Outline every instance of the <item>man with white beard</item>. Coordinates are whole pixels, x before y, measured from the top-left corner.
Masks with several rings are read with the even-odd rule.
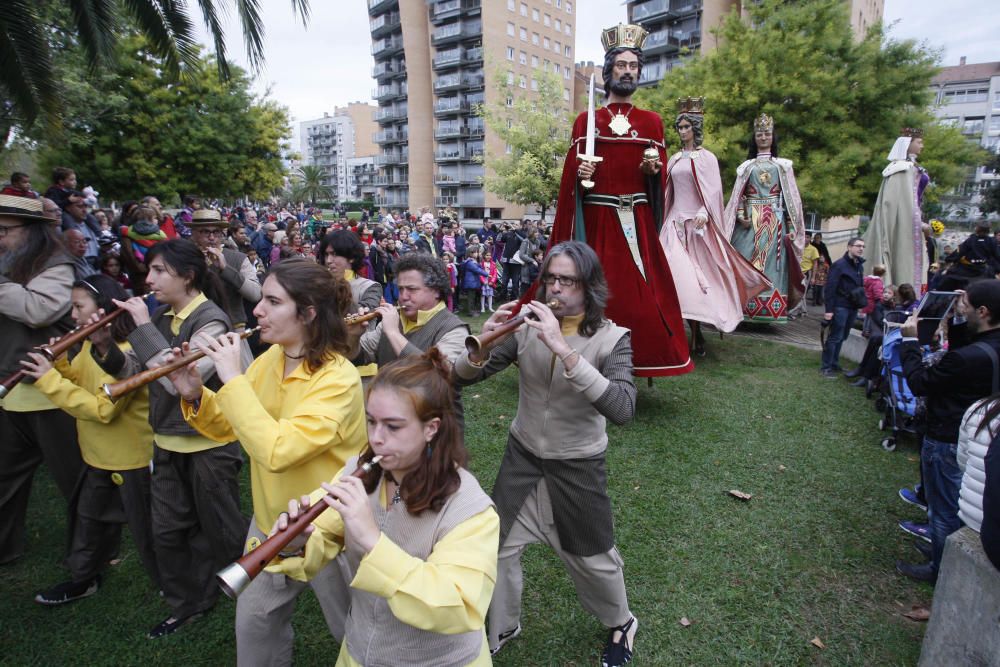
[[[69,314],[75,262],[66,251],[39,199],[0,195],[0,342],[0,376],[7,378],[20,369],[20,360],[26,358],[26,351],[70,330]],[[0,399],[0,564],[14,561],[23,554],[25,547],[25,517],[34,471],[44,461],[68,505],[83,468],[78,446],[75,420],[55,406],[30,383],[22,382],[12,387],[6,386]]]

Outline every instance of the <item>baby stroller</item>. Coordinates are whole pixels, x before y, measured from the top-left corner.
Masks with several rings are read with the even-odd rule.
[[[885,414],[879,421],[879,431],[891,431],[891,435],[884,438],[881,443],[884,450],[895,451],[897,438],[902,431],[921,437],[923,432],[923,401],[914,396],[907,384],[903,372],[899,349],[902,341],[902,333],[899,325],[910,315],[904,311],[891,311],[886,313],[883,328],[884,332],[881,353],[882,368],[878,386],[881,395],[876,399],[875,408]]]

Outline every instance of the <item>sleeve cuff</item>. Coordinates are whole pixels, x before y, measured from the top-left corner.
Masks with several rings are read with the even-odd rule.
[[[129,342],[135,351],[142,365],[145,366],[146,362],[154,357],[163,350],[169,348],[169,344],[163,337],[159,330],[150,322],[137,327],[128,337]]]
[[[402,576],[410,569],[405,566],[407,560],[414,558],[394,543],[383,533],[379,538],[374,548],[361,559],[358,570],[351,586],[371,593],[387,599],[396,594]]]
[[[581,393],[592,403],[598,400],[604,393],[610,383],[589,361],[580,356],[572,371],[565,371],[564,376],[570,383],[576,389]]]
[[[456,360],[453,367],[455,374],[460,378],[464,380],[471,380],[476,378],[479,374],[483,366],[488,362],[489,357],[480,364],[473,363],[469,358],[468,351],[461,354]]]

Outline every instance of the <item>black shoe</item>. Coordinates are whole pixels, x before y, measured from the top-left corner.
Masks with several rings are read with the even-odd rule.
[[[490,655],[495,656],[502,648],[506,643],[518,637],[522,630],[520,623],[514,629],[503,632],[499,635],[496,646],[490,649]]]
[[[634,641],[638,623],[634,616],[626,623],[611,629],[606,646],[602,654],[602,667],[616,667],[627,664],[632,660]],[[615,636],[616,633],[620,634],[616,640]]]
[[[929,560],[932,558],[932,546],[928,543],[922,540],[913,540],[912,546],[926,558]]]
[[[937,578],[937,573],[929,562],[922,564],[914,564],[901,561],[896,561],[896,571],[903,575],[918,581],[934,584]]]
[[[49,606],[54,606],[63,604],[87,597],[96,593],[100,585],[99,577],[91,580],[77,583],[70,581],[60,583],[45,591],[38,593],[34,599],[37,603]]]
[[[855,380],[854,382],[850,383],[851,386],[858,387],[864,387],[868,384],[868,380],[862,377]]]
[[[844,372],[844,377],[849,379],[858,377],[861,375],[860,368],[856,368],[850,371]]]
[[[832,369],[826,369],[821,371],[822,376],[826,379],[835,379],[839,376],[836,371]]]
[[[200,613],[196,613],[189,616],[179,619],[172,617],[166,619],[151,629],[147,634],[147,638],[154,639],[169,635],[176,632],[186,625],[200,618],[204,614]]]

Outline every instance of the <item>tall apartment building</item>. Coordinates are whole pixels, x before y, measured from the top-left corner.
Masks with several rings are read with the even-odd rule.
[[[716,39],[709,31],[719,26],[730,11],[743,11],[744,6],[754,0],[628,0],[627,7],[629,22],[643,25],[650,33],[644,46],[646,60],[641,85],[651,85],[663,78],[670,69],[681,62],[682,55],[706,53],[717,46]],[[857,37],[863,36],[869,28],[882,18],[884,10],[884,0],[844,0],[850,4],[851,25]]]
[[[1000,62],[968,64],[963,56],[958,66],[945,67],[933,78],[931,88],[935,95],[935,114],[945,123],[959,127],[969,140],[978,143],[994,154],[1000,153]],[[990,171],[981,166],[970,172],[965,182],[954,191],[941,198],[947,218],[954,220],[975,220],[982,216],[978,208],[982,192],[1000,180],[1000,174]]]
[[[322,183],[331,187],[338,201],[360,200],[366,195],[374,197],[374,182],[363,183],[359,181],[373,181],[377,147],[373,140],[376,126],[372,117],[376,107],[365,103],[355,102],[343,107],[335,107],[333,114],[325,113],[322,118],[300,122],[300,150],[303,164],[324,167],[327,177]],[[365,164],[369,165],[367,177],[364,169],[357,169]]]
[[[484,167],[479,161],[487,151],[501,154],[506,148],[475,113],[476,104],[498,104],[499,96],[493,85],[494,68],[505,69],[516,94],[530,95],[536,85],[531,73],[542,68],[558,73],[565,83],[564,100],[570,110],[573,84],[574,7],[570,0],[368,0],[378,107],[375,118],[379,126],[375,139],[380,148],[376,161],[379,168],[377,205],[387,208],[418,210],[424,206],[455,208],[462,219],[520,217],[525,210],[486,192],[483,186]]]

